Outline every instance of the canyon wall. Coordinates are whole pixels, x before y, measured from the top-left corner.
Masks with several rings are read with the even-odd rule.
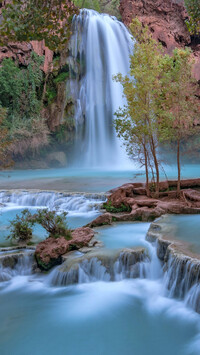
[[[128,26],[129,26],[133,18],[138,17],[141,22],[149,27],[152,34],[155,39],[162,43],[162,44],[165,49],[166,53],[170,54],[175,47],[180,47],[190,46],[192,49],[195,63],[193,69],[194,76],[199,82],[200,78],[200,44],[193,42],[186,26],[185,21],[188,17],[188,15],[184,6],[184,1],[182,0],[121,0],[120,6],[120,10],[123,22]]]

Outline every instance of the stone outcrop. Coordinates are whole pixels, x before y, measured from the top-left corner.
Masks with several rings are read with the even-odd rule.
[[[87,225],[90,227],[95,227],[103,225],[110,224],[114,221],[151,221],[165,214],[200,214],[200,193],[198,190],[200,186],[200,179],[181,180],[181,197],[179,200],[176,196],[177,181],[176,180],[160,182],[160,197],[155,199],[153,191],[152,193],[152,197],[147,197],[146,193],[145,184],[139,183],[129,183],[121,186],[110,191],[106,205],[108,212],[103,215],[96,218],[96,219]],[[126,206],[128,212],[120,212],[121,208]],[[116,210],[116,213],[109,212],[112,208]]]
[[[183,4],[184,0],[167,0],[163,1],[157,0],[121,0],[120,7],[120,11],[122,15],[122,19],[125,24],[129,26],[133,18],[138,17],[141,22],[149,27],[152,34],[155,39],[161,42],[167,53],[171,54],[174,48],[177,47],[191,46],[193,50],[195,63],[193,69],[194,77],[198,80],[200,80],[200,45],[193,45],[191,38],[186,26],[185,21],[187,19],[188,15]]]
[[[48,270],[52,267],[61,263],[62,263],[62,255],[66,254],[69,251],[73,249],[79,249],[88,246],[89,243],[94,236],[93,230],[87,227],[84,227],[75,229],[72,233],[72,239],[67,241],[64,237],[56,238],[50,237],[43,241],[37,245],[35,254],[37,262],[39,267],[44,270]]]

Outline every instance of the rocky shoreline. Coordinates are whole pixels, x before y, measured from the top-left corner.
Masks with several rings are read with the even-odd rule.
[[[109,280],[114,280],[113,268],[116,260],[120,261],[121,265],[126,265],[125,273],[131,277],[137,277],[139,274],[138,264],[148,258],[144,248],[134,248],[121,250],[115,255],[110,255],[108,251],[106,254],[102,244],[95,235],[95,227],[110,225],[114,222],[129,221],[150,221],[152,222],[146,237],[147,242],[156,244],[156,252],[167,278],[167,288],[172,297],[183,299],[191,291],[193,294],[188,301],[197,312],[200,313],[200,273],[200,255],[190,252],[187,243],[181,241],[177,241],[165,236],[159,221],[153,221],[157,218],[167,213],[176,214],[200,214],[200,179],[181,180],[181,198],[177,200],[176,193],[176,187],[177,181],[165,181],[160,183],[160,197],[155,199],[153,189],[151,198],[146,196],[145,184],[141,183],[131,183],[123,185],[109,192],[107,202],[102,206],[111,212],[102,210],[103,214],[84,227],[78,228],[72,231],[72,239],[68,241],[63,237],[57,238],[48,238],[37,245],[34,254],[34,248],[20,249],[19,247],[7,248],[1,248],[0,262],[3,267],[8,267],[13,270],[19,261],[23,258],[23,255],[36,255],[32,260],[32,272],[49,271],[53,266],[62,264],[54,278],[58,279],[62,279],[61,283],[74,283],[79,277],[77,265],[90,267],[93,273],[94,264],[92,264],[94,259],[104,267],[105,277],[109,277]],[[128,272],[129,265],[131,267],[132,273]]]
[[[107,212],[100,216],[87,225],[92,228],[98,226],[111,224],[112,222],[125,221],[152,221],[165,214],[200,214],[200,179],[181,180],[181,198],[176,198],[176,191],[177,181],[175,180],[160,182],[160,197],[155,199],[153,189],[150,197],[147,197],[146,191],[144,183],[128,183],[110,191],[107,202],[104,206]]]

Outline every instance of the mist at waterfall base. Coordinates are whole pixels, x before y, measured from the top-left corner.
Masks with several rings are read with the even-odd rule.
[[[43,355],[63,354],[84,355],[118,355],[125,354],[145,355],[149,354],[160,355],[198,355],[200,343],[200,323],[199,316],[185,306],[184,302],[168,298],[168,293],[165,287],[161,267],[156,257],[155,248],[145,240],[145,232],[139,236],[138,245],[142,242],[148,246],[152,261],[145,266],[149,271],[147,278],[129,279],[122,279],[121,281],[107,282],[100,279],[95,282],[81,283],[75,285],[61,286],[52,286],[51,281],[54,270],[48,275],[31,275],[29,270],[26,276],[22,274],[16,275],[9,281],[0,283],[0,309],[1,319],[0,332],[1,354],[30,355],[38,354]],[[124,234],[126,235],[128,227],[136,245],[138,237],[134,224],[124,224]],[[110,227],[110,237],[115,238]],[[123,223],[120,227],[123,233]],[[118,239],[115,246],[118,247]]]

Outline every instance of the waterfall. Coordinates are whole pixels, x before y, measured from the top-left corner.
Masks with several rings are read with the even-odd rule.
[[[63,264],[55,268],[49,275],[48,283],[55,286],[64,286],[77,283],[85,283],[97,281],[117,281],[129,278],[145,277],[144,269],[144,263],[149,264],[149,258],[144,249],[126,249],[115,251],[100,249],[99,250],[87,253],[86,255],[81,256],[73,255],[69,256]]]
[[[32,251],[24,250],[24,251],[12,253],[4,253],[2,252],[0,256],[0,281],[8,281],[12,279],[12,277],[20,275],[28,275],[32,274],[32,270],[34,261],[34,251]]]
[[[129,57],[133,43],[130,33],[124,25],[115,18],[105,14],[100,14],[92,10],[81,10],[79,15],[74,17],[73,22],[73,33],[70,45],[71,56],[69,58],[69,64],[71,75],[70,86],[67,91],[72,95],[75,106],[76,131],[75,154],[75,161],[80,165],[87,167],[111,167],[124,165],[128,161],[125,153],[121,147],[113,126],[113,121],[114,113],[119,107],[123,107],[124,103],[123,94],[121,84],[113,81],[113,75],[120,73],[124,75],[128,74],[129,68]]]
[[[102,204],[106,199],[106,197],[100,194],[89,195],[79,194],[72,194],[52,192],[31,192],[25,191],[13,192],[5,191],[0,193],[0,204],[2,204],[3,208],[12,209],[19,206],[24,207],[38,207],[42,208],[46,207],[52,210],[62,210],[66,211],[70,213],[79,213],[98,212]]]

